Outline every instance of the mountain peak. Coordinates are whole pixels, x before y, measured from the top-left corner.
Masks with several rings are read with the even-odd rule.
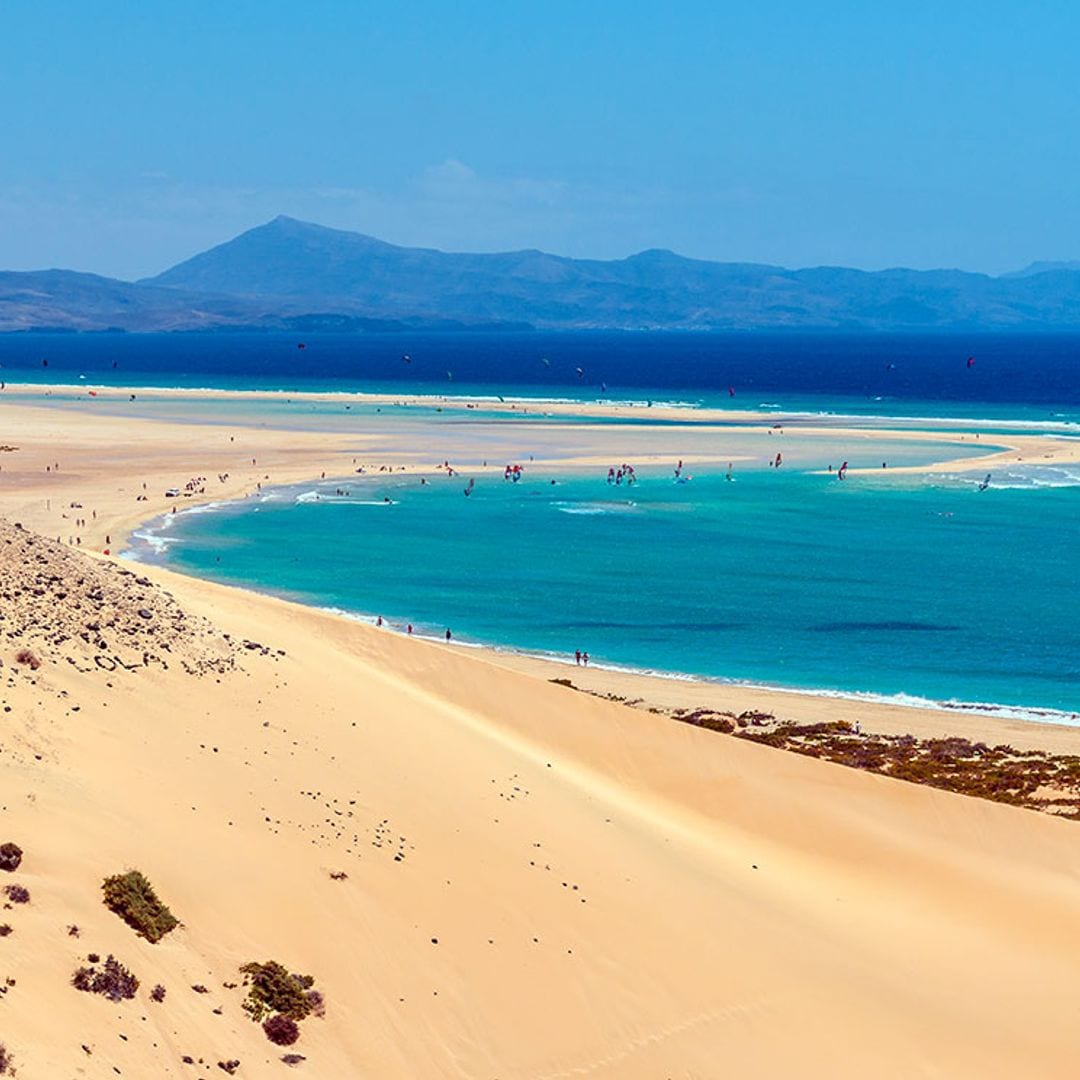
[[[304,221],[282,214],[151,279],[149,283],[197,294],[236,298],[268,310],[380,319],[452,320],[460,324],[530,324],[540,327],[711,329],[784,328],[907,329],[1080,328],[1080,275],[1067,272],[1073,264],[1036,264],[1023,276],[998,278],[958,271],[857,271],[834,266],[792,271],[776,266],[691,259],[658,247],[616,260],[578,260],[528,249],[486,254],[453,253],[394,245],[366,235]]]

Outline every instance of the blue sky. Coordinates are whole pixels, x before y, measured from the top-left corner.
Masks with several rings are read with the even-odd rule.
[[[803,265],[958,267],[996,273],[1039,259],[1080,258],[1080,5],[1073,3],[859,2],[534,2],[206,2],[6,0],[0,9],[0,268],[62,266],[127,277],[149,274],[281,213],[409,244],[464,251],[535,247],[567,255],[609,258],[656,246],[703,258]]]

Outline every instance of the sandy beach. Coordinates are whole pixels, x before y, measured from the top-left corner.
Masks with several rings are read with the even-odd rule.
[[[129,392],[106,391],[91,403],[60,407],[0,400],[0,708],[0,838],[23,848],[22,864],[0,882],[25,886],[31,899],[0,909],[0,1036],[21,1078],[222,1076],[265,1077],[295,1072],[318,1078],[935,1077],[1072,1076],[1077,1038],[1072,993],[1080,971],[1080,824],[741,742],[596,695],[615,695],[662,708],[761,709],[804,722],[858,719],[867,731],[959,736],[1069,754],[1080,753],[1080,732],[1067,727],[596,670],[422,641],[286,602],[116,558],[135,527],[175,506],[248,496],[262,487],[375,471],[428,469],[445,458],[492,470],[526,449],[539,468],[590,468],[632,440],[639,462],[668,462],[663,432],[598,424],[484,424],[481,442],[468,424],[447,431],[364,420],[350,432],[140,418],[94,408]],[[326,1014],[305,1018],[295,1045],[275,1047],[243,1010],[242,963],[273,959],[314,977]],[[1079,461],[1080,441],[1033,435],[985,436],[987,454],[955,460],[975,432],[891,430],[890,439],[934,445],[935,468],[990,469],[996,461]],[[101,903],[101,880],[134,867],[145,873],[182,924],[156,945],[139,937]],[[686,460],[729,461],[767,435],[770,414],[701,416],[684,440]],[[141,979],[135,999],[114,1003],[72,988],[71,975],[90,953],[115,956]],[[882,433],[811,425],[783,437],[828,459],[832,446]],[[552,684],[563,676],[593,695]],[[133,388],[140,398],[177,396]]]

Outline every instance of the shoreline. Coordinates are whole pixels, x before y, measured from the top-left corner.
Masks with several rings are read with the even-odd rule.
[[[647,685],[675,687],[685,685],[697,688],[694,699],[748,697],[758,693],[797,705],[801,699],[843,702],[845,715],[861,707],[895,709],[937,714],[941,718],[953,716],[1055,726],[1080,733],[1080,710],[953,699],[940,700],[902,693],[888,694],[874,691],[824,687],[800,687],[723,675],[713,675],[592,660],[582,668],[570,657],[506,643],[455,638],[452,646],[494,658],[497,663],[520,670],[534,668],[549,677],[570,668],[587,676],[594,671],[633,687],[645,679]],[[378,613],[297,600],[272,588],[205,577],[171,567],[166,558],[143,558],[130,541],[116,556],[142,566],[151,566],[182,577],[211,581],[224,586],[296,603],[304,607],[402,637],[442,644],[442,639],[435,631],[407,634],[404,628],[388,621],[377,627]],[[138,539],[155,555],[157,551],[149,537],[138,537],[138,531],[170,517],[162,514],[133,529],[131,539]],[[177,514],[205,512],[214,507],[240,504],[246,499],[232,499],[191,507]]]

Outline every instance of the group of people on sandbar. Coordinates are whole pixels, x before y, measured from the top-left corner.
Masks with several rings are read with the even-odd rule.
[[[607,478],[607,484],[621,485],[625,479],[628,485],[636,484],[636,474],[633,466],[625,463],[617,467],[609,467]]]

